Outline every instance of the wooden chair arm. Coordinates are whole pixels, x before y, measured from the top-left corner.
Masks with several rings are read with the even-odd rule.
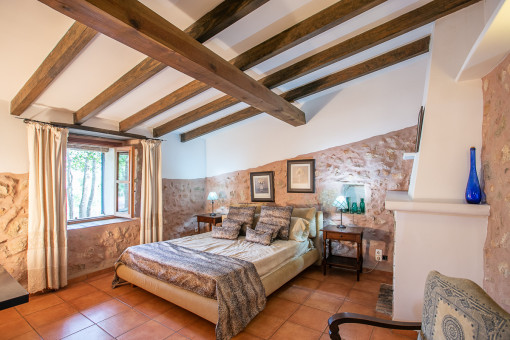
[[[330,339],[335,340],[341,340],[339,333],[339,324],[350,323],[364,324],[378,327],[394,329],[409,330],[417,330],[421,329],[421,322],[405,322],[388,320],[354,313],[349,313],[345,312],[335,314],[329,318],[329,331]]]

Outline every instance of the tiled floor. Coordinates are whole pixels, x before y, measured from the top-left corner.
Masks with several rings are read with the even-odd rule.
[[[31,297],[29,303],[12,308],[0,311],[0,339],[114,339],[214,339],[214,324],[202,319],[187,311],[140,289],[127,286],[111,289],[112,274],[108,273],[77,283],[57,292]],[[375,272],[368,274],[363,274],[360,282],[356,282],[354,273],[335,269],[328,270],[328,276],[323,276],[318,266],[307,270],[269,297],[266,307],[235,339],[328,339],[327,319],[335,312],[347,311],[388,318],[387,316],[376,313],[375,309],[380,283],[391,283],[391,273]],[[416,338],[416,333],[409,331],[391,331],[363,325],[341,325],[341,334],[343,339],[369,339],[374,340],[407,339]]]

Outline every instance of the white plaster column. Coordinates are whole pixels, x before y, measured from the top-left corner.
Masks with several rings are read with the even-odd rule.
[[[469,148],[474,145],[477,149],[477,164],[479,169],[482,140],[483,100],[480,79],[457,83],[455,79],[468,54],[485,24],[484,3],[477,3],[437,21],[432,34],[428,80],[424,98],[425,114],[419,153],[415,155],[409,192],[389,192],[386,199],[386,209],[395,211],[394,290],[393,319],[407,321],[421,321],[425,279],[432,269],[449,276],[468,278],[483,286],[483,249],[487,231],[489,209],[488,205],[470,205],[465,203],[464,195],[469,172]]]
[[[421,320],[424,286],[427,275],[432,270],[436,270],[446,275],[467,278],[482,286],[483,282],[483,254],[484,242],[486,238],[489,209],[489,205],[470,205],[463,203],[455,203],[440,201],[414,201],[404,192],[389,192],[386,199],[386,208],[394,211],[396,224],[395,233],[394,262],[394,291],[393,320],[412,321]]]

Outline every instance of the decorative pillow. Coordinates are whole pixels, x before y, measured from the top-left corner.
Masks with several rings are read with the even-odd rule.
[[[253,222],[252,229],[256,229],[255,228],[260,218],[260,213],[255,213]]]
[[[291,217],[291,222],[290,227],[289,238],[290,240],[294,240],[299,242],[303,242],[307,240],[309,235],[310,229],[310,223],[306,220],[302,218],[296,217]]]
[[[261,210],[261,205],[262,207],[263,203],[255,203],[251,202],[253,203],[241,203],[233,204],[230,206],[239,207],[249,207],[253,206],[256,207],[255,214],[260,214]]]
[[[309,229],[310,229],[309,237],[312,238],[316,237],[317,231],[315,215],[316,215],[316,210],[315,206],[310,208],[294,208],[292,212],[292,217],[298,217],[302,218],[306,220],[310,223]]]
[[[280,228],[278,235],[278,238],[285,240],[289,240],[289,229],[291,216],[293,208],[292,206],[279,207],[275,206],[262,206],[260,218],[259,223],[269,224],[270,225],[279,226]]]
[[[270,245],[271,241],[271,236],[272,236],[271,232],[265,232],[254,230],[250,228],[249,227],[246,231],[246,241],[257,243],[264,245]]]
[[[239,207],[231,206],[228,213],[227,218],[241,223],[242,227],[241,228],[240,235],[246,235],[246,228],[252,228],[253,220],[256,207],[255,206]]]
[[[212,238],[228,239],[232,240],[237,239],[240,229],[240,227],[234,227],[220,226],[222,227],[213,226],[212,229]]]
[[[222,227],[238,228],[238,230],[240,230],[242,226],[242,223],[228,218],[225,218],[222,222]]]
[[[267,232],[271,233],[271,241],[273,241],[278,235],[280,228],[280,226],[267,224],[265,223],[258,222],[255,228],[256,231]]]

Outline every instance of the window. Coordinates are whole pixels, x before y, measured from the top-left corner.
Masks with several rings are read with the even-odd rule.
[[[68,145],[66,170],[67,182],[67,218],[69,222],[76,222],[86,219],[100,219],[114,215],[118,216],[131,217],[133,200],[132,171],[132,147],[110,145],[123,145],[117,141],[92,145],[99,142],[95,139],[90,141],[82,138],[74,138],[70,136]]]
[[[67,153],[67,163],[66,167],[67,177],[67,219],[70,220],[88,218],[101,216],[105,214],[103,195],[105,152],[88,148],[68,148]]]
[[[117,148],[116,153],[115,161],[116,169],[115,190],[116,212],[120,215],[130,215],[132,198],[132,187],[131,178],[132,168],[130,160],[132,159],[131,152],[131,148],[127,148]]]

